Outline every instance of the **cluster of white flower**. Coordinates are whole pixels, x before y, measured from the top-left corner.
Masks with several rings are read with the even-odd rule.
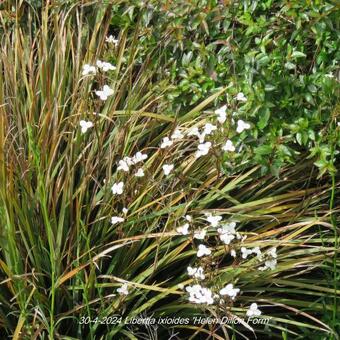
[[[189,301],[194,303],[201,304],[206,304],[210,305],[214,303],[213,293],[212,292],[209,288],[203,287],[198,284],[194,284],[196,285],[186,287],[186,290],[189,294]]]
[[[142,162],[148,158],[148,155],[140,152],[137,152],[133,157],[129,157],[127,156],[122,159],[118,161],[118,165],[117,170],[120,171],[129,172],[131,167],[138,164]],[[143,168],[138,168],[137,172],[135,174],[136,177],[142,177],[144,176],[144,172]]]
[[[210,123],[206,123],[204,127],[202,132],[201,133],[197,127],[194,127],[189,130],[187,135],[190,136],[194,136],[198,137],[199,141],[201,144],[205,142],[205,139],[207,135],[211,135],[213,131],[217,130],[217,127],[214,125]]]
[[[241,256],[243,259],[247,259],[248,256],[252,254],[256,254],[257,258],[260,260],[262,260],[262,253],[259,247],[255,247],[251,249],[247,249],[246,247],[241,247]]]
[[[192,223],[193,223],[193,219],[190,215],[186,215],[185,218],[186,222],[175,230],[182,235],[193,234],[193,238],[202,240],[206,237],[207,227],[217,231],[219,238],[224,244],[229,245],[234,240],[238,240],[242,243],[246,238],[246,236],[242,237],[240,233],[236,231],[236,221],[227,222],[223,222],[223,217],[209,212],[204,214],[204,218],[208,225],[205,229],[194,230]],[[224,297],[228,297],[232,302],[241,293],[240,288],[235,287],[233,283],[229,283],[218,291],[218,294],[214,293],[215,287],[207,288],[197,283],[192,286],[187,286],[186,290],[189,294],[189,301],[195,303],[213,305],[215,302],[224,303],[225,301]],[[187,269],[188,275],[194,279],[202,281],[206,279],[206,274],[204,270],[206,262],[204,260],[202,265],[195,266],[188,266]],[[241,255],[242,259],[246,259],[250,254],[255,254],[259,260],[263,260],[263,255],[259,247],[248,249],[245,247],[241,247]],[[197,258],[207,257],[212,254],[212,249],[204,244],[199,244],[197,250]],[[261,315],[261,312],[256,303],[252,303],[246,313],[248,317],[253,317]],[[276,256],[276,248],[272,248],[267,252],[267,256],[271,258],[266,261],[266,266],[270,268],[271,263],[267,262],[275,260]],[[236,251],[232,248],[229,254],[233,257],[236,257]],[[193,231],[190,232],[191,227]]]
[[[82,75],[85,76],[90,74],[94,74],[94,76],[97,72],[97,68],[103,71],[104,72],[116,70],[116,67],[110,63],[108,62],[104,62],[100,60],[97,60],[96,62],[96,66],[88,64],[83,64]]]
[[[227,115],[227,105],[223,105],[223,106],[215,110],[214,112],[217,117],[217,121],[221,124],[222,124],[226,121]],[[242,133],[243,131],[251,128],[250,124],[240,119],[239,119],[236,124],[236,132],[238,133]],[[226,152],[235,152],[236,148],[232,140],[228,139],[222,147],[222,150]],[[237,100],[242,102],[246,102],[248,100],[247,99],[242,92],[241,92],[237,94],[236,99]],[[233,120],[232,118],[230,123],[235,124],[234,118]]]
[[[193,218],[189,215],[185,216],[185,223],[176,228],[177,233],[185,236],[190,234],[195,239],[200,240],[204,240],[207,234],[207,229],[212,228],[216,231],[221,242],[226,245],[230,245],[233,240],[244,240],[236,230],[236,222],[222,223],[223,216],[205,213],[205,218],[207,225],[196,230],[193,227]],[[186,287],[186,290],[189,294],[189,301],[194,303],[210,305],[222,297],[227,296],[229,300],[234,300],[240,292],[240,288],[236,288],[230,283],[219,290],[219,294],[214,294],[213,290],[218,290],[218,288],[209,288],[196,284]],[[208,154],[213,145],[212,141],[206,140],[207,136],[211,135],[217,130],[217,126],[207,122],[202,129],[193,126],[188,132],[186,136],[196,136],[199,142],[195,154],[195,158],[199,158]],[[118,161],[117,170],[122,171],[127,173],[135,166],[147,159],[148,155],[138,152],[132,157],[125,157]],[[114,71],[117,67],[107,62],[97,60],[96,65],[84,64],[82,75],[96,74],[99,70],[103,72]],[[182,131],[177,127],[170,135],[163,138],[160,144],[160,149],[166,149],[172,146],[175,142],[184,138]],[[196,280],[206,280],[206,259],[203,259],[201,265],[195,267],[187,266],[188,275]],[[276,247],[268,252],[264,267],[259,268],[260,270],[271,269],[276,266]],[[244,260],[251,254],[255,254],[261,261],[263,256],[259,247],[248,249],[241,246],[241,256]],[[114,90],[105,84],[101,90],[96,90],[95,93],[100,99],[104,101],[114,94]],[[212,249],[200,242],[197,247],[197,258],[209,257],[212,253]],[[227,115],[227,104],[215,110],[218,123],[222,124],[226,121]],[[112,185],[111,190],[114,195],[122,195],[124,191],[124,182],[120,181]],[[251,128],[250,124],[240,119],[236,123],[236,132],[241,133],[246,130]],[[128,211],[125,207],[122,211],[124,215],[111,217],[111,223],[114,225],[124,222]],[[256,303],[252,303],[247,312],[247,316],[251,317],[260,315],[261,311],[258,308]],[[235,152],[236,148],[231,139],[227,139],[221,149],[226,152]],[[90,128],[94,126],[91,121],[80,120],[81,133],[85,133]],[[174,164],[163,164],[162,169],[165,176],[167,176],[174,170]],[[117,291],[120,295],[129,295],[128,284],[124,283]],[[143,167],[136,167],[134,174],[137,177],[144,177],[144,172]],[[106,42],[114,44],[116,47],[119,41],[112,36],[106,37]],[[238,93],[236,97],[237,101],[244,102],[248,100],[243,93]],[[230,251],[231,256],[236,257],[236,251],[232,248]]]
[[[82,73],[83,77],[91,74],[95,75],[97,72],[97,70],[101,70],[103,72],[112,71],[116,69],[116,67],[110,63],[99,60],[97,60],[96,65],[84,64],[83,66]],[[107,85],[104,85],[102,89],[100,90],[95,90],[95,94],[103,101],[105,101],[111,96],[114,94],[114,90]],[[81,120],[80,122],[81,132],[83,135],[89,128],[93,127],[93,123],[90,121]],[[113,37],[111,36],[105,41],[112,42]],[[95,115],[98,113],[94,113]]]
[[[206,123],[202,132],[201,133],[197,127],[195,127],[191,128],[188,133],[188,136],[194,136],[198,137],[199,141],[195,155],[196,158],[207,155],[208,154],[211,147],[212,147],[212,143],[209,141],[205,141],[206,136],[210,135],[214,131],[218,128],[214,125],[209,123]]]
[[[169,139],[169,137],[164,137],[160,146],[163,149],[165,149],[173,145],[174,141],[179,140],[181,140],[184,136],[178,127],[177,127],[171,135]]]
[[[116,70],[116,67],[110,63],[108,62],[104,62],[100,60],[97,60],[96,63],[97,67],[103,71],[103,72],[112,71]]]

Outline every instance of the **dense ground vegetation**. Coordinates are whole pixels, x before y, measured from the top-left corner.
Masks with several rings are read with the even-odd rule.
[[[339,80],[339,8],[334,1],[245,0],[241,1],[127,1],[107,2],[55,1],[4,1],[0,8],[0,335],[17,339],[243,339],[337,339],[340,329],[338,232],[340,203],[339,151],[340,147]],[[141,316],[170,320],[174,317],[188,318],[189,322],[181,324],[138,325],[122,321]],[[237,323],[212,324],[192,322],[194,317],[226,317],[236,319]],[[243,321],[253,313],[267,324]]]

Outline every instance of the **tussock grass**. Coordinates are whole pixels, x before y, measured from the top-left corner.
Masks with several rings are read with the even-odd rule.
[[[159,329],[157,333],[124,325],[80,324],[81,317],[101,318],[116,314],[130,317],[145,313],[158,316],[233,315],[241,317],[251,302],[257,301],[264,315],[272,317],[268,326],[253,326],[259,339],[263,334],[297,339],[306,336],[337,337],[328,323],[321,320],[323,314],[340,312],[328,298],[339,295],[340,290],[333,287],[322,269],[337,268],[338,262],[333,263],[336,220],[339,209],[338,197],[334,199],[330,210],[329,203],[332,188],[327,181],[318,180],[313,164],[304,160],[283,170],[279,178],[261,176],[258,167],[251,167],[245,162],[229,173],[224,173],[217,154],[195,160],[192,138],[185,138],[167,150],[158,149],[160,141],[178,126],[184,131],[195,125],[202,125],[216,99],[224,90],[212,95],[189,112],[179,117],[164,115],[165,91],[170,84],[156,76],[163,68],[152,55],[140,65],[136,62],[137,44],[128,45],[126,38],[131,32],[120,32],[118,47],[109,53],[115,56],[116,72],[92,80],[81,76],[81,67],[85,62],[94,63],[96,59],[105,59],[108,48],[104,41],[108,28],[111,5],[73,3],[68,6],[45,5],[38,13],[24,1],[15,13],[1,11],[0,19],[4,32],[1,38],[0,87],[0,219],[1,223],[0,254],[0,325],[2,334],[19,338],[57,339],[166,337],[173,331],[184,337],[204,336],[219,339],[253,336],[252,331],[231,325],[219,326],[186,325]],[[186,293],[178,286],[192,283],[186,272],[187,265],[196,261],[196,242],[175,232],[187,212],[196,218],[198,226],[204,225],[203,212],[218,213],[226,218],[239,221],[238,231],[247,237],[243,246],[250,247],[260,246],[264,251],[275,245],[278,249],[278,264],[275,270],[261,272],[253,259],[241,261],[230,258],[228,247],[217,244],[215,234],[209,233],[209,244],[216,246],[210,266],[212,283],[220,287],[234,281],[242,292],[234,304],[229,306],[200,308],[188,302]],[[145,177],[141,179],[117,171],[117,161],[126,156],[133,156],[139,150],[150,155],[145,162]],[[116,94],[103,104],[92,92],[108,81]],[[123,179],[127,186],[122,197],[113,196],[110,190],[111,184]],[[129,208],[124,224],[110,225],[111,216],[120,214],[122,207]],[[80,134],[79,123],[81,119],[93,120],[94,128],[84,135]],[[176,163],[172,177],[164,178],[161,166],[167,163]],[[117,295],[115,290],[127,281],[132,292],[124,298]],[[339,178],[334,178],[334,188],[339,189]]]

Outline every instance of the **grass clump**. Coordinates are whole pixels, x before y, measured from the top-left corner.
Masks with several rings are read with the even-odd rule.
[[[165,38],[146,50],[139,40],[146,24],[137,16],[133,33],[128,25],[114,26],[119,6],[99,3],[35,4],[23,2],[13,9],[5,6],[0,15],[2,29],[0,75],[0,196],[0,273],[0,325],[2,333],[15,339],[152,338],[160,337],[235,339],[244,337],[303,338],[337,338],[339,307],[337,237],[339,177],[335,171],[339,132],[335,113],[332,119],[332,152],[325,154],[334,166],[320,173],[309,154],[301,150],[301,159],[289,165],[282,164],[274,174],[263,171],[262,161],[252,161],[251,142],[255,124],[242,109],[248,95],[240,91],[232,93],[228,85],[219,86],[205,96],[169,113],[169,95],[177,86],[172,78],[159,75],[167,72]],[[180,324],[142,325],[127,321],[140,316],[168,320],[175,316],[185,320]],[[235,319],[237,323],[196,323],[193,318]],[[235,115],[220,104],[228,93],[239,112]],[[266,158],[268,147],[262,145],[254,154]],[[266,323],[247,322],[252,312]],[[120,27],[115,38],[107,39],[113,27]]]

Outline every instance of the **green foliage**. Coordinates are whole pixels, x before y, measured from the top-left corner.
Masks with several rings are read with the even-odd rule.
[[[331,1],[224,1],[201,1],[197,0],[172,3],[167,1],[138,3],[133,5],[129,2],[118,5],[113,9],[112,29],[127,28],[134,31],[134,26],[137,21],[144,27],[139,36],[139,50],[138,55],[141,60],[156,51],[155,59],[161,57],[166,69],[157,75],[162,78],[170,77],[173,87],[166,93],[170,104],[167,109],[169,114],[177,113],[182,114],[202,100],[222,87],[228,86],[226,93],[215,101],[215,108],[228,102],[228,111],[229,115],[236,111],[243,118],[253,123],[253,128],[245,142],[252,148],[257,156],[253,160],[262,166],[264,172],[270,171],[277,175],[283,165],[295,160],[319,145],[325,143],[334,132],[340,114],[335,106],[339,97],[338,73],[339,51],[339,22],[337,18],[339,13],[335,3]],[[246,105],[236,106],[232,99],[238,92],[243,92],[248,99]],[[262,148],[270,147],[272,151],[261,156],[258,147]],[[325,162],[314,154],[317,167]],[[321,165],[321,174],[325,173]]]

